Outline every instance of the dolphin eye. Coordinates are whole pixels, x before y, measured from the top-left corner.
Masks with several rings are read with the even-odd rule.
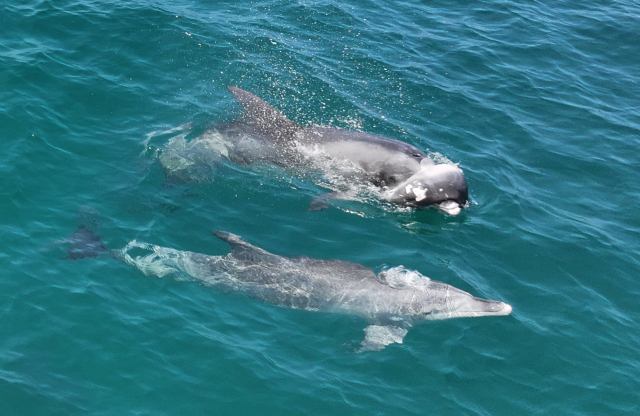
[[[422,157],[420,156],[422,155],[415,153],[411,155],[413,156],[412,157],[418,158]]]

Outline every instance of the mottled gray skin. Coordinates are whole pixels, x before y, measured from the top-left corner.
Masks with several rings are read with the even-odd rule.
[[[323,127],[305,127],[298,125],[260,98],[238,87],[228,88],[244,109],[244,118],[222,125],[192,140],[190,147],[195,151],[202,152],[210,141],[214,130],[226,138],[222,154],[235,163],[246,165],[266,163],[286,168],[317,169],[328,169],[330,174],[340,174],[354,184],[370,183],[380,188],[380,195],[384,199],[402,206],[420,207],[432,205],[454,216],[467,203],[468,191],[463,172],[457,166],[449,165],[447,176],[432,168],[437,166],[424,152],[412,145],[396,140],[363,132]],[[172,166],[169,159],[175,156],[170,149],[159,159],[167,171],[180,175]],[[336,163],[319,163],[313,158],[325,158],[320,162],[348,162],[352,168],[341,171]],[[195,161],[201,157],[184,150],[179,157]],[[346,198],[345,194],[336,193],[327,198]]]
[[[217,230],[214,234],[231,245],[233,251],[225,256],[213,256],[150,245],[133,241],[124,249],[117,252],[116,256],[139,269],[145,274],[158,276],[173,275],[179,278],[195,279],[225,292],[234,291],[244,292],[255,298],[279,306],[315,311],[356,315],[364,318],[372,324],[367,329],[363,349],[377,350],[393,342],[400,342],[412,324],[419,321],[464,317],[507,315],[511,313],[511,306],[502,302],[480,299],[444,283],[434,281],[422,276],[409,282],[390,278],[393,269],[376,274],[370,269],[359,264],[336,260],[323,260],[306,257],[285,257],[273,254],[247,243],[238,236]],[[129,253],[133,248],[141,248],[152,252],[146,256],[131,257]]]

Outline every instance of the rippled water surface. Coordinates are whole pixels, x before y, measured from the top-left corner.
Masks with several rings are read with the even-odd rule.
[[[635,414],[639,411],[640,369],[639,283],[640,203],[640,6],[635,1],[571,2],[278,1],[274,2],[138,1],[24,1],[0,5],[0,325],[0,413],[10,415],[130,414],[393,415]],[[81,223],[93,228],[113,250],[137,239],[172,248],[222,256],[229,248],[210,234],[213,229],[226,230],[278,255],[344,260],[375,268],[403,266],[481,297],[510,303],[511,316],[436,321],[416,325],[400,343],[376,352],[356,353],[367,324],[362,318],[280,308],[240,295],[220,292],[197,283],[148,277],[109,256],[66,262],[64,241]],[[241,109],[225,87],[235,84],[264,98],[297,123],[362,130],[401,140],[458,164],[465,172],[473,203],[457,217],[432,210],[397,210],[381,204],[340,200],[324,211],[307,211],[310,199],[326,191],[307,179],[282,175],[281,171],[224,165],[205,182],[167,183],[157,160],[175,128],[191,122],[192,135],[240,115]]]

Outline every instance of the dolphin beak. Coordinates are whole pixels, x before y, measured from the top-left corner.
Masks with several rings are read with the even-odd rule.
[[[500,301],[488,300],[475,297],[459,289],[451,287],[448,290],[448,303],[453,316],[460,317],[500,316],[510,315],[512,311],[511,305]]]
[[[510,315],[513,309],[509,304],[499,301],[486,300],[474,297],[470,300],[468,299],[464,301],[464,306],[457,311],[458,316],[467,317],[494,316],[503,316]]]
[[[504,306],[503,305],[502,313],[504,315],[510,315],[513,309],[512,309],[511,305],[507,304],[502,302]]]
[[[453,216],[458,215],[461,211],[461,206],[457,202],[450,200],[435,205],[437,209],[449,215]]]
[[[511,315],[513,308],[508,304],[503,302],[491,301],[487,301],[491,304],[487,307],[488,311],[485,313],[488,315],[502,316]]]

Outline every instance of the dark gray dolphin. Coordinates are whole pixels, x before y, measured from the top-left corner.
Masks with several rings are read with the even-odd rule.
[[[69,238],[56,242],[58,243],[69,244],[66,249],[67,255],[65,259],[70,260],[76,260],[86,258],[92,258],[97,257],[105,251],[106,247],[99,236],[84,224],[79,226],[73,234]]]
[[[366,329],[362,350],[379,350],[392,343],[401,343],[405,334],[414,323],[425,320],[435,320],[452,318],[509,315],[512,310],[511,306],[503,302],[480,299],[444,283],[431,280],[415,271],[406,270],[401,265],[376,274],[372,270],[359,264],[338,260],[324,260],[307,257],[286,257],[270,253],[246,242],[236,235],[216,230],[215,235],[231,246],[232,251],[224,256],[209,255],[163,247],[132,241],[124,248],[112,252],[114,256],[135,267],[147,275],[160,277],[171,276],[181,280],[187,279],[196,280],[225,292],[242,292],[262,301],[279,306],[318,312],[347,314],[361,316],[371,324]]]
[[[363,132],[316,126],[304,127],[293,122],[282,113],[254,94],[237,87],[227,87],[244,109],[244,118],[215,127],[187,143],[183,136],[170,141],[160,157],[160,162],[169,175],[186,176],[185,172],[199,171],[198,166],[212,164],[221,157],[243,165],[265,163],[295,170],[322,172],[330,188],[347,188],[321,197],[312,202],[312,208],[323,207],[322,201],[334,198],[348,199],[358,188],[367,184],[376,186],[381,198],[401,206],[418,207],[433,206],[451,215],[457,215],[467,202],[468,196],[467,184],[461,169],[451,164],[436,164],[421,150],[407,143],[381,136]]]

